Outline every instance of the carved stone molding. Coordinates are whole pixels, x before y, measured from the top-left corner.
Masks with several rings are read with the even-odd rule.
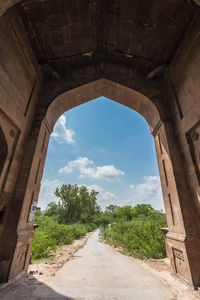
[[[5,186],[6,182],[9,172],[13,158],[16,148],[20,133],[20,130],[12,120],[0,109],[0,127],[1,127],[5,137],[7,144],[8,148],[8,152],[5,164],[4,165],[2,172],[0,175],[0,193],[2,192]],[[1,204],[1,199],[0,202]]]
[[[198,122],[186,135],[190,150],[191,155],[193,162],[197,178],[199,184],[200,186],[200,122]]]
[[[15,263],[14,262],[15,268],[14,267],[15,273],[17,273],[23,270],[24,268],[25,263],[26,259],[26,257],[28,249],[28,245],[17,247],[19,248],[16,250]]]
[[[175,271],[179,276],[183,276],[185,272],[185,268],[186,268],[184,256],[182,251],[176,248],[172,248],[172,251],[174,259],[174,263]]]

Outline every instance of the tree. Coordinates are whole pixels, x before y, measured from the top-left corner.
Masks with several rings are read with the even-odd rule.
[[[153,211],[155,211],[150,204],[140,204],[136,205],[133,209],[133,213],[132,211],[134,217],[143,216],[147,216]]]
[[[117,209],[118,207],[119,209],[119,206],[111,204],[111,206],[110,204],[107,208],[106,206],[105,212],[111,213],[111,214],[115,212]]]
[[[115,210],[114,215],[115,218],[120,218],[126,220],[131,220],[133,216],[133,208],[130,206],[125,206],[123,207],[119,207]]]
[[[58,212],[58,204],[54,202],[49,202],[51,203],[48,203],[46,210],[44,214],[44,215],[49,216],[57,216]]]
[[[59,204],[58,202],[57,209],[58,221],[62,223],[72,223],[77,222],[88,223],[93,222],[95,215],[99,214],[100,210],[100,206],[97,204],[97,200],[96,196],[99,193],[93,190],[90,193],[87,188],[88,187],[83,186],[79,187],[76,185],[69,185],[71,184],[65,185],[63,184],[60,189],[56,188],[55,194],[59,199]],[[52,203],[50,207],[52,209]],[[54,205],[55,209],[57,207]]]

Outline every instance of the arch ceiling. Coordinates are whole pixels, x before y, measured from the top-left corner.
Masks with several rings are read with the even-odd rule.
[[[71,90],[60,95],[51,103],[47,111],[46,119],[51,129],[53,129],[53,127],[58,118],[66,111],[74,107],[99,97],[104,96],[110,99],[120,103],[126,106],[131,108],[136,111],[144,117],[148,123],[152,132],[160,122],[160,116],[158,111],[155,105],[148,98],[132,89],[130,89],[115,82],[105,79],[100,79],[95,81]]]
[[[26,30],[27,36],[44,75],[44,82],[42,94],[39,103],[45,110],[57,96],[69,90],[96,80],[103,78],[116,82],[141,93],[151,99],[156,105],[162,115],[162,119],[167,115],[168,105],[162,94],[162,75],[170,64],[183,37],[196,12],[196,6],[185,0],[131,0],[127,1],[121,0],[41,0],[0,0],[0,14],[10,7],[9,11],[20,16]]]
[[[160,1],[156,0],[128,0],[130,1],[118,0],[115,1],[109,0],[26,0],[22,1],[18,0],[1,0],[0,9],[1,14],[9,7],[17,3],[16,8],[23,21],[29,37],[33,49],[41,65],[49,65],[61,74],[67,70],[90,64],[96,64],[103,61],[118,64],[123,64],[133,68],[134,71],[147,75],[158,66],[162,66],[158,73],[163,71],[166,66],[170,64],[184,34],[195,13],[196,9],[192,2],[184,0],[164,0]]]

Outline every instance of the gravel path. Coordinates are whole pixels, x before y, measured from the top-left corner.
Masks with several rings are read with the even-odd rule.
[[[73,299],[128,299],[133,300],[142,299],[155,300],[174,299],[168,289],[159,278],[155,277],[139,265],[131,258],[121,254],[111,247],[100,242],[98,236],[98,231],[91,235],[86,244],[82,249],[77,252],[73,259],[66,264],[57,272],[55,277],[47,284],[58,293]]]

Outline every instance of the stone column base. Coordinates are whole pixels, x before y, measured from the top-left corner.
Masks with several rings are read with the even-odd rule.
[[[34,235],[34,230],[29,230],[31,231],[24,231],[18,232],[18,236],[17,243],[15,250],[14,256],[12,262],[9,274],[8,280],[12,279],[14,277],[22,271],[27,271],[28,269],[29,261],[32,248],[33,239]]]
[[[167,253],[173,272],[183,279],[188,283],[196,288],[200,286],[200,239],[196,238],[191,239],[183,235],[175,233],[168,232],[166,235],[166,243]]]

